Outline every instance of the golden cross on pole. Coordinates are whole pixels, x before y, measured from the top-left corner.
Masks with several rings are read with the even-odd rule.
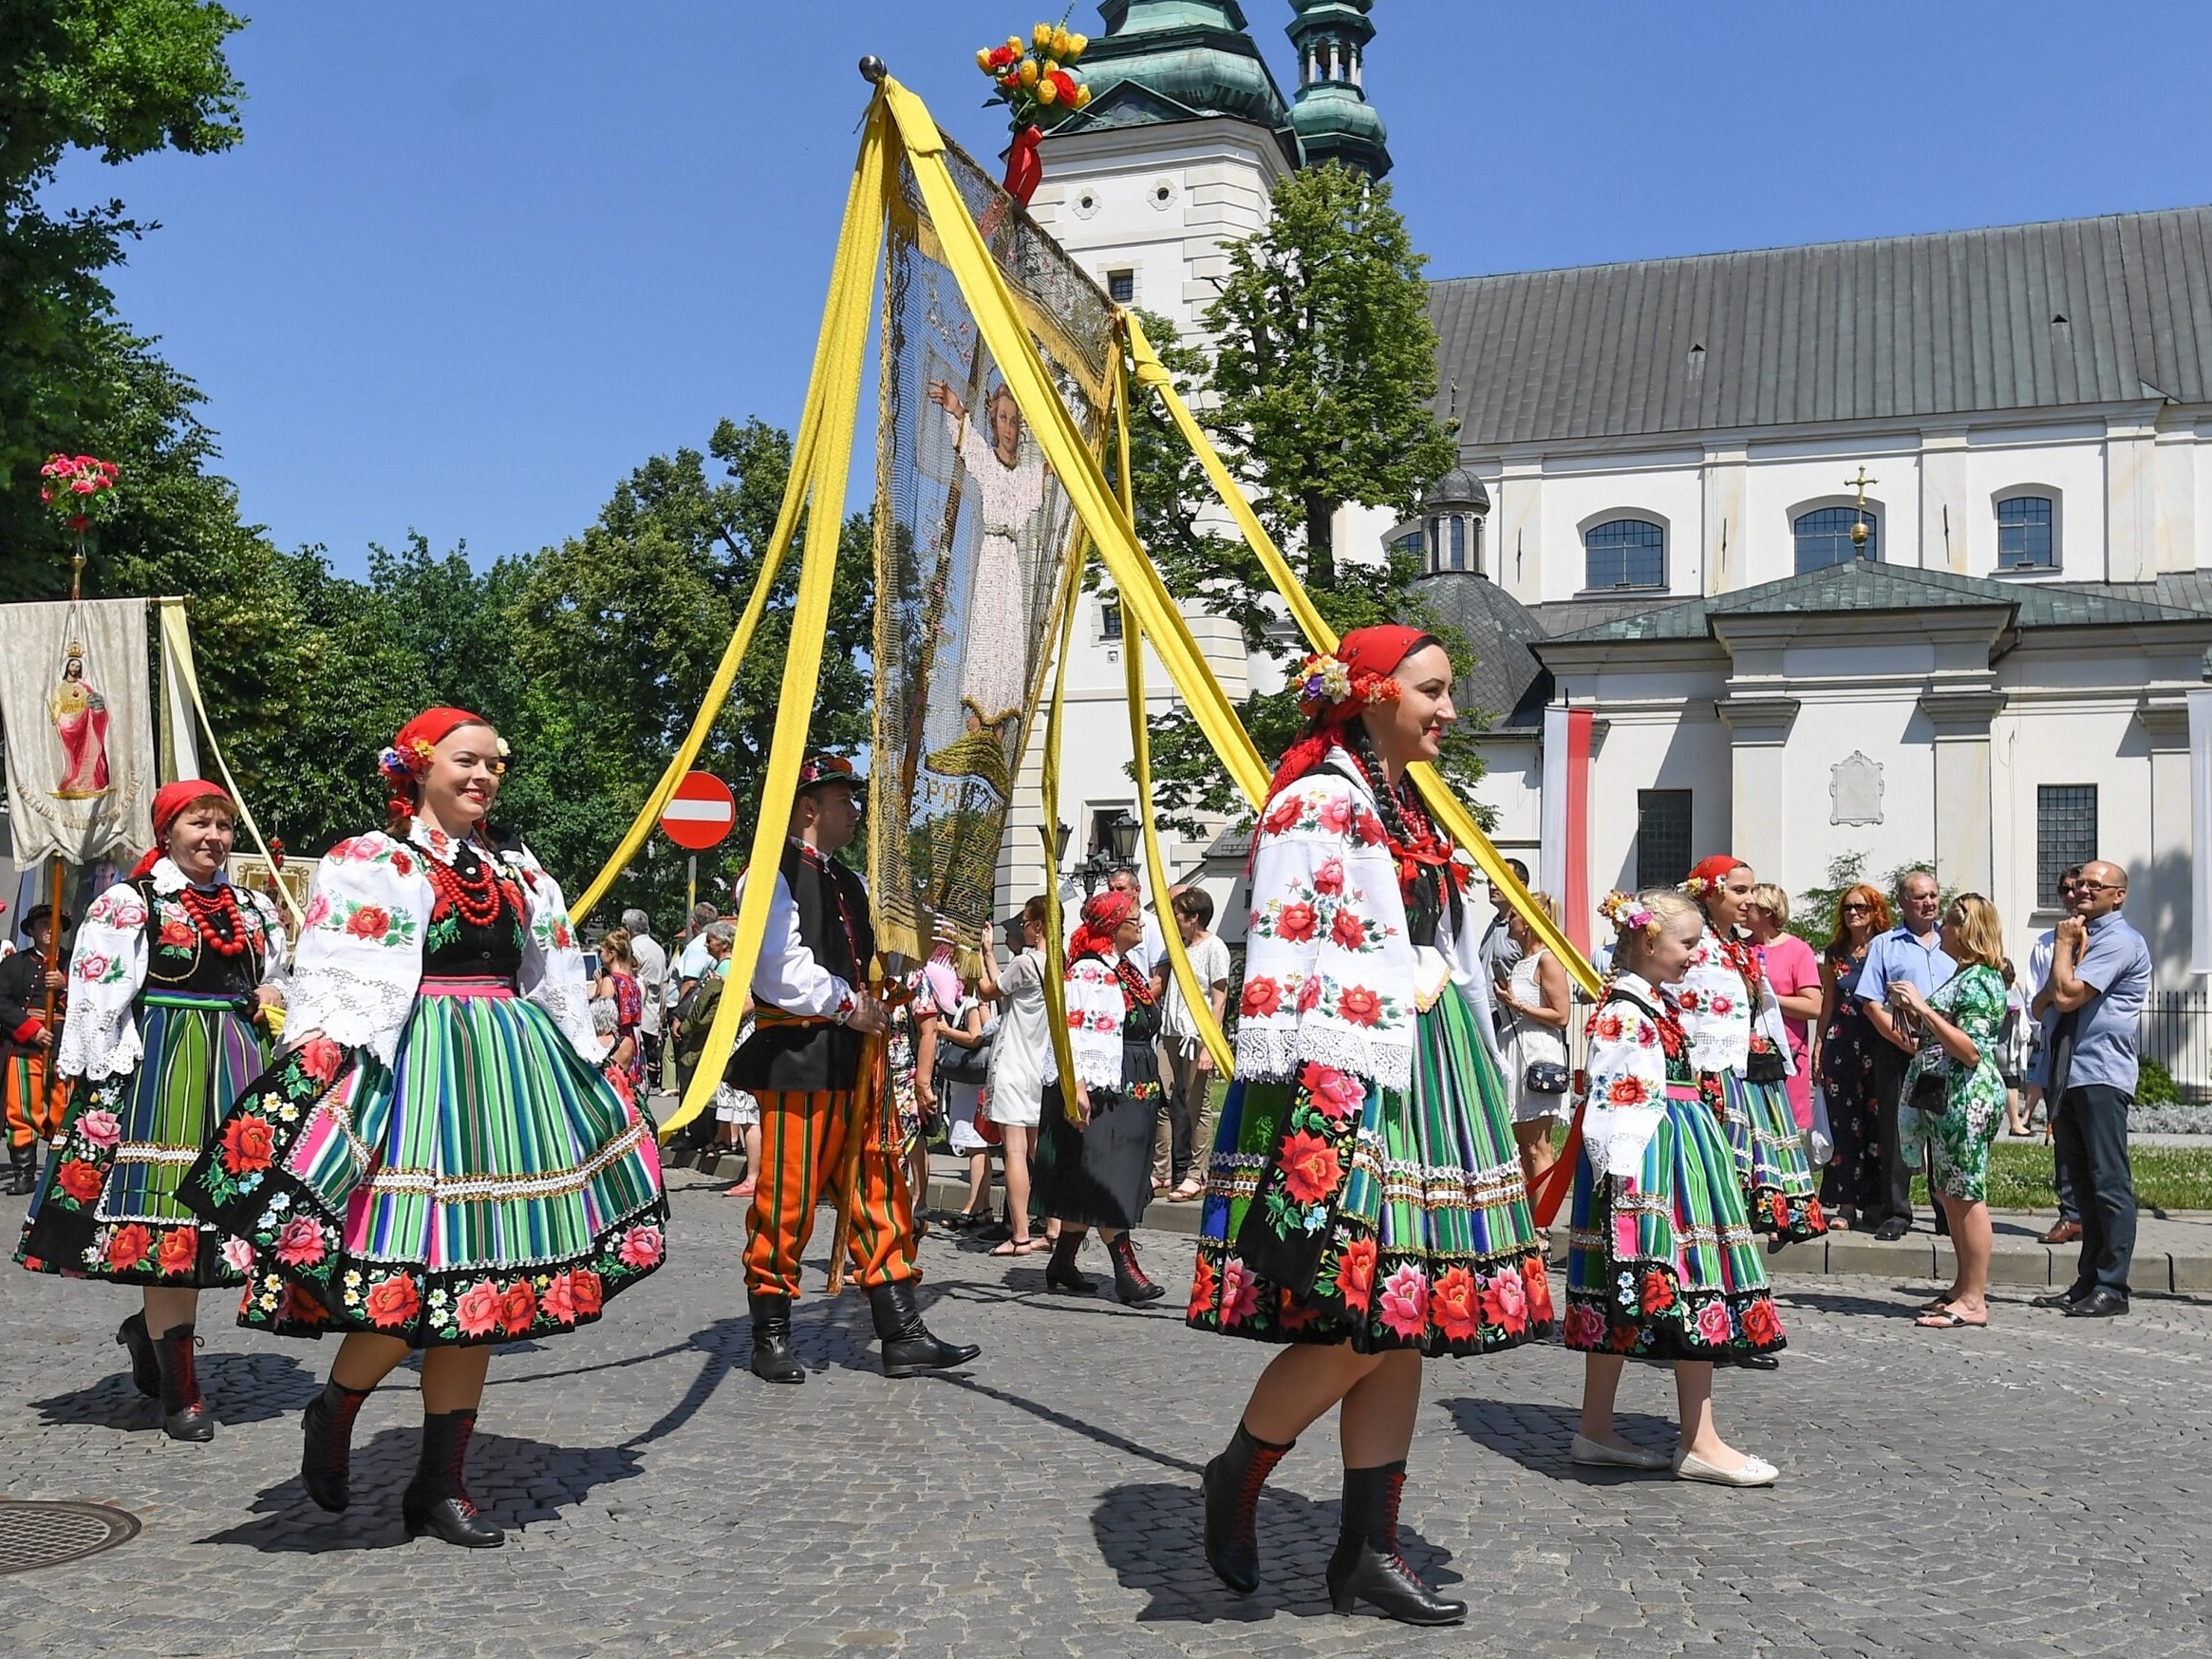
[[[1850,533],[1855,556],[1862,556],[1871,535],[1865,517],[1866,486],[1880,481],[1867,477],[1863,463],[1859,466],[1856,478],[1844,481],[1847,485],[1855,486],[1857,493],[1854,520]]]

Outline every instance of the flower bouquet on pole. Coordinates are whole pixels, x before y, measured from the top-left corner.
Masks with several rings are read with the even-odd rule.
[[[1091,90],[1078,80],[1072,67],[1088,46],[1087,36],[1068,30],[1065,13],[1059,24],[1036,23],[1026,46],[1020,35],[1010,35],[1003,45],[977,50],[977,67],[993,81],[996,90],[986,102],[1005,106],[1014,137],[1008,155],[1003,189],[1025,208],[1042,176],[1039,148],[1045,128],[1057,125],[1090,103]]]
[[[88,455],[70,456],[56,453],[41,467],[41,501],[74,537],[73,569],[80,573],[84,559],[84,537],[87,530],[114,520],[122,511],[117,485],[120,469],[116,463]]]

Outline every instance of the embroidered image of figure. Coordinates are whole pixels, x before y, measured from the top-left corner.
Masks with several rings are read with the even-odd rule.
[[[49,712],[66,762],[53,795],[62,800],[92,800],[107,792],[111,782],[106,745],[109,717],[106,700],[85,675],[83,645],[70,642],[61,683],[49,696]]]
[[[1029,660],[1028,577],[1020,545],[1044,502],[1050,469],[1033,445],[1025,445],[1022,417],[1011,392],[1002,382],[985,400],[989,436],[979,433],[953,389],[942,380],[930,382],[927,395],[941,407],[951,441],[976,488],[982,510],[981,537],[962,633],[959,687],[965,734],[928,758],[930,769],[944,775],[983,778],[1003,795],[1010,793],[1013,741],[1026,698]]]

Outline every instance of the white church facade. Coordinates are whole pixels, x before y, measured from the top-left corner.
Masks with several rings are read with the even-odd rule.
[[[1570,845],[1588,891],[1679,877],[1695,856],[1727,847],[1796,894],[1825,882],[1833,858],[1860,854],[1869,874],[1931,861],[1945,883],[1993,896],[2019,957],[2045,925],[2055,870],[2092,854],[2130,869],[2129,912],[2152,942],[2163,990],[2189,986],[2202,910],[2190,803],[2206,794],[2207,734],[2192,767],[2189,702],[2203,704],[2212,630],[2212,209],[1433,282],[1442,412],[1457,420],[1462,462],[1408,524],[1349,511],[1338,545],[1404,540],[1430,562],[1424,593],[1479,656],[1461,690],[1490,721],[1482,800],[1538,885],[1564,889]],[[1383,131],[1359,85],[1370,28],[1363,0],[1302,0],[1290,8],[1303,85],[1284,102],[1230,0],[1107,0],[1085,123],[1050,139],[1036,215],[1115,298],[1164,313],[1195,335],[1228,241],[1260,228],[1275,179],[1324,153],[1384,172]],[[1059,820],[1071,828],[1064,868],[1082,858],[1134,797],[1111,597],[1091,596],[1078,622]],[[1588,711],[1587,822],[1546,841],[1546,709]],[[1241,934],[1235,857],[1173,840],[1172,872],[1208,881],[1232,941]],[[1033,756],[1025,832],[1011,838],[1000,893],[1008,911],[1043,879]],[[1218,620],[1191,620],[1232,697],[1273,671]]]

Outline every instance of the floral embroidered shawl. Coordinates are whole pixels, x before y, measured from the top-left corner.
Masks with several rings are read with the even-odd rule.
[[[1793,1070],[1781,1023],[1778,1001],[1764,974],[1758,971],[1755,953],[1747,944],[1733,950],[1709,924],[1678,982],[1665,988],[1677,1003],[1691,1044],[1691,1062],[1696,1070],[1712,1074],[1745,1071],[1754,1029],[1779,1045],[1786,1070]],[[1732,954],[1753,964],[1750,977],[1730,959]]]
[[[1612,982],[1613,994],[1588,1018],[1584,1084],[1586,1093],[1582,1124],[1583,1144],[1593,1172],[1635,1181],[1640,1172],[1643,1156],[1664,1113],[1667,1065],[1660,1027],[1648,1009],[1669,1010],[1674,998],[1632,972],[1621,971]]]

